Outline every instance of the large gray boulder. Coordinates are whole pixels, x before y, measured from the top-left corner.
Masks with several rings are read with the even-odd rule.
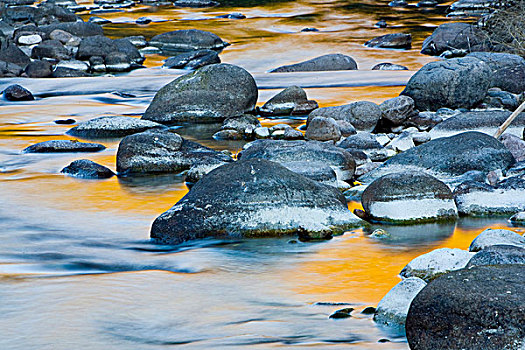
[[[253,77],[247,71],[240,67],[228,64],[212,64],[204,67],[176,79],[159,90],[141,118],[165,124],[173,124],[186,121],[201,122],[219,122],[231,117],[236,117],[253,110],[257,101],[258,93],[257,86]]]
[[[446,273],[464,268],[465,268],[475,253],[455,248],[440,248],[419,256],[411,261],[404,267],[400,273],[401,276],[405,278],[412,277],[418,277],[428,282]]]
[[[496,265],[494,266],[481,266],[451,272],[434,280],[418,293],[411,304],[406,321],[406,333],[410,349],[485,349],[489,350],[508,349],[522,349],[525,344],[525,296],[522,289],[525,284],[525,268],[521,265]]]
[[[173,207],[158,217],[152,225],[151,237],[161,243],[176,244],[189,240],[209,237],[232,238],[246,237],[250,238],[298,234],[304,238],[317,239],[328,238],[334,233],[360,225],[360,220],[347,209],[344,197],[337,189],[325,186],[295,173],[276,163],[260,159],[243,160],[219,167],[206,175],[193,186],[188,194]]]
[[[444,51],[461,50],[465,52],[485,51],[489,48],[486,36],[482,32],[477,26],[467,23],[456,22],[454,23],[445,23],[436,28],[431,36],[425,39],[423,43],[421,53],[429,55],[441,55]]]
[[[512,245],[499,244],[501,245],[496,245],[490,246],[478,252],[471,258],[466,267],[469,268],[476,266],[491,265],[497,265],[520,264],[525,265],[525,245],[521,247]]]
[[[489,247],[497,245],[507,245],[520,247],[525,249],[525,237],[515,232],[510,230],[500,229],[486,229],[475,238],[472,242],[469,248],[469,251],[476,252],[487,249]]]
[[[452,194],[447,185],[435,178],[424,173],[410,172],[400,172],[386,175],[372,182],[364,191],[361,198],[361,202],[368,218],[374,221],[394,223],[416,223],[457,219],[457,211]]]
[[[472,57],[466,57],[428,63],[412,76],[401,94],[409,96],[414,100],[417,109],[435,111],[442,107],[446,107],[454,109],[461,108],[465,108],[469,109],[473,107],[483,100],[490,86],[491,72],[488,65],[484,62]]]
[[[356,130],[370,132],[375,128],[382,114],[382,111],[378,105],[372,102],[364,101],[359,101],[347,105],[319,108],[310,113],[307,120],[307,126],[313,118],[320,116],[327,118],[331,118],[337,120],[343,120],[353,125]]]
[[[151,129],[162,129],[166,128],[164,125],[150,121],[130,117],[118,116],[105,116],[92,119],[85,122],[82,122],[68,131],[67,134],[86,138],[105,138],[122,137],[133,134],[142,132]]]
[[[198,163],[213,164],[220,164],[233,161],[229,156],[191,141],[185,140],[177,134],[168,131],[158,130],[149,130],[144,132],[131,135],[124,137],[121,141],[118,148],[116,162],[117,170],[120,175],[167,173],[178,173],[189,169],[194,165]]]
[[[152,38],[149,43],[152,46],[154,46],[166,51],[189,51],[207,49],[220,50],[230,44],[226,43],[220,37],[213,33],[195,29],[185,30],[178,30],[157,35]]]
[[[443,181],[447,182],[473,170],[487,173],[492,170],[506,169],[512,166],[515,162],[514,158],[501,142],[490,136],[479,132],[465,132],[454,136],[435,139],[392,157],[381,166],[359,178],[362,183],[369,183],[382,176],[390,173],[408,171],[406,170],[422,171],[432,175]]]
[[[321,56],[302,62],[290,65],[281,66],[270,71],[270,73],[289,72],[316,71],[327,71],[350,70],[357,70],[357,64],[352,57],[341,54],[330,54]]]
[[[244,150],[237,157],[243,160],[258,158],[280,163],[299,162],[309,162],[312,167],[322,163],[325,166],[330,166],[336,173],[338,179],[344,181],[351,180],[355,171],[355,161],[350,153],[338,147],[329,144],[316,141],[305,141],[299,140],[295,141],[273,140],[257,140],[246,145]]]
[[[519,94],[525,91],[525,60],[522,56],[506,53],[484,52],[476,52],[468,55],[467,57],[474,57],[486,63],[491,71],[490,80],[490,87],[497,87],[509,92]]]

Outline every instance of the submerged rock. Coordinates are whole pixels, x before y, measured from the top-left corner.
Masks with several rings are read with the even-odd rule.
[[[31,92],[23,87],[17,84],[13,85],[11,85],[6,88],[3,92],[4,98],[10,101],[29,101],[34,100],[34,98]]]
[[[394,223],[414,223],[444,220],[454,220],[457,216],[457,211],[452,194],[447,185],[433,177],[424,173],[408,172],[401,172],[386,175],[372,182],[362,194],[361,202],[367,215],[371,220]]]
[[[410,307],[406,321],[406,334],[410,348],[415,350],[420,349],[519,349],[524,344],[525,334],[525,296],[522,289],[525,284],[525,270],[522,265],[497,265],[495,266],[481,266],[451,272],[434,280],[418,293]]]
[[[24,153],[52,153],[75,152],[96,152],[104,150],[106,147],[100,144],[94,143],[87,143],[81,142],[74,140],[52,140],[38,143],[28,147],[23,150]]]
[[[406,49],[410,49],[412,40],[411,34],[401,33],[396,33],[392,34],[388,34],[377,37],[366,42],[365,46],[376,48],[385,48]]]
[[[352,57],[341,54],[329,54],[321,56],[302,62],[295,64],[282,66],[274,69],[270,71],[270,73],[287,72],[316,71],[327,71],[350,70],[357,70],[357,64]]]
[[[491,72],[487,64],[484,62],[472,57],[468,57],[428,63],[412,76],[401,94],[409,96],[414,100],[417,109],[435,111],[442,107],[455,108],[471,108],[481,102],[485,96],[490,85],[490,80]]]
[[[319,116],[339,120],[345,120],[354,126],[358,131],[368,131],[370,132],[376,127],[377,123],[381,117],[382,112],[378,105],[372,102],[364,101],[359,101],[347,105],[319,108],[310,113],[308,117],[307,124],[314,118]]]
[[[502,229],[486,229],[475,238],[472,242],[469,248],[469,251],[476,252],[487,249],[488,247],[498,245],[507,245],[520,247],[525,249],[525,238],[519,234],[513,231]]]
[[[144,132],[127,136],[123,138],[119,145],[116,162],[117,170],[120,175],[163,173],[178,173],[189,169],[198,162],[214,164],[218,162],[229,162],[234,161],[229,156],[191,141],[185,140],[177,134],[168,131],[158,130],[149,130]]]
[[[386,62],[384,63],[379,63],[372,67],[372,70],[408,70],[408,68],[404,66],[396,64]]]
[[[66,167],[61,170],[60,172],[74,177],[90,179],[102,179],[109,178],[115,175],[111,170],[106,167],[87,159],[83,159],[79,160],[76,160]]]
[[[195,29],[190,29],[188,30],[178,30],[157,35],[150,40],[150,45],[161,48],[162,50],[173,51],[189,51],[206,49],[219,50],[230,44],[223,41],[220,37],[213,33]]]
[[[206,65],[212,64],[221,63],[221,61],[217,52],[213,50],[205,49],[207,50],[200,50],[183,53],[179,55],[166,59],[163,67],[173,69],[197,69]]]
[[[404,327],[406,318],[412,301],[421,290],[427,285],[425,281],[416,277],[411,277],[401,281],[395,286],[382,298],[377,307],[374,317],[374,321],[377,323],[400,328]]]
[[[276,163],[260,159],[243,160],[222,166],[212,171],[195,184],[187,195],[169,210],[158,217],[152,225],[151,238],[163,243],[177,244],[187,240],[211,237],[223,237],[228,238],[278,236],[299,233],[303,238],[316,239],[328,238],[334,233],[340,232],[347,228],[359,225],[361,221],[348,211],[344,197],[338,190],[318,183],[295,173]]]
[[[258,92],[254,78],[243,68],[228,64],[213,64],[201,68],[193,72],[176,79],[159,90],[141,119],[150,120],[165,124],[172,124],[185,121],[204,122],[214,122],[221,121],[227,118],[239,116],[254,109],[257,100]]]
[[[118,116],[105,116],[92,119],[85,122],[82,122],[68,131],[67,134],[87,138],[104,138],[121,137],[145,131],[151,129],[162,129],[166,128],[164,125],[149,121],[130,117]]]
[[[266,102],[259,110],[262,115],[303,115],[309,113],[318,107],[317,101],[309,100],[308,101],[306,93],[303,89],[297,86],[292,86],[283,90]]]
[[[436,278],[451,271],[453,271],[464,268],[475,254],[464,250],[459,249],[441,248],[422,255],[414,259],[405,266],[400,273],[401,276],[406,278],[411,277],[418,277],[426,281],[427,283]]]

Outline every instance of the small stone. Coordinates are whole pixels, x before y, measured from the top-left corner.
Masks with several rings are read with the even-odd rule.
[[[40,35],[34,34],[32,35],[28,35],[20,36],[18,39],[18,43],[21,45],[35,45],[40,43],[41,41],[42,43],[42,38]]]
[[[368,315],[372,315],[376,312],[376,308],[371,306],[370,306],[368,307],[367,307],[361,311],[361,314]]]
[[[270,137],[270,133],[269,128],[265,127],[258,127],[254,129],[254,130],[255,137],[258,139],[265,139]]]
[[[74,119],[62,119],[60,120],[55,120],[54,122],[57,124],[62,124],[66,125],[73,124],[76,122]]]
[[[153,21],[150,18],[146,17],[141,17],[139,18],[135,21],[135,22],[140,25],[145,25],[150,23]]]
[[[76,160],[66,167],[61,170],[61,174],[62,173],[75,177],[81,178],[98,179],[102,179],[109,178],[115,175],[111,170],[104,166],[98,164],[90,160],[86,159],[82,159],[80,160]]]
[[[306,28],[301,29],[301,32],[319,32],[319,29],[315,28],[308,27]]]
[[[104,150],[106,147],[100,144],[92,143],[87,143],[81,142],[74,140],[51,140],[38,143],[28,147],[23,150],[24,153],[52,153],[75,152],[98,152]]]
[[[385,20],[381,20],[375,24],[376,27],[381,28],[386,28],[387,26],[387,22]]]
[[[3,92],[5,98],[10,101],[29,101],[34,100],[34,98],[30,91],[21,86],[17,84],[13,85],[11,85],[6,88]]]
[[[404,66],[396,64],[385,62],[387,63],[379,63],[372,67],[372,70],[397,70],[408,70],[408,68]]]
[[[351,312],[355,309],[353,308],[346,308],[335,311],[332,315],[329,316],[330,319],[340,319],[347,318],[351,317]]]

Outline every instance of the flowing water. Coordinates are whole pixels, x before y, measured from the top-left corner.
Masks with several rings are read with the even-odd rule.
[[[29,88],[38,97],[36,101],[15,103],[0,100],[0,336],[0,349],[160,349],[179,345],[191,348],[310,348],[407,349],[404,335],[376,326],[370,317],[359,313],[364,307],[374,305],[400,280],[397,274],[412,258],[440,247],[468,248],[471,240],[485,227],[507,227],[506,218],[478,220],[463,219],[454,224],[388,228],[390,239],[375,240],[359,229],[322,243],[297,243],[290,238],[235,241],[204,240],[179,246],[160,246],[149,243],[149,228],[154,218],[177,202],[187,191],[182,175],[96,180],[80,180],[60,175],[60,169],[76,159],[87,158],[115,169],[115,155],[119,140],[101,140],[108,148],[97,154],[23,154],[20,150],[34,143],[52,139],[71,139],[63,133],[70,127],[53,123],[55,119],[72,118],[79,122],[103,115],[141,115],[157,89],[182,72],[160,70],[162,56],[149,56],[145,64],[150,68],[121,76],[80,79],[2,79],[0,89],[16,81]],[[417,53],[422,41],[436,25],[446,21],[442,11],[388,8],[385,1],[298,1],[223,1],[228,7],[189,9],[139,7],[128,12],[103,15],[114,22],[105,27],[106,34],[116,37],[142,34],[148,37],[166,31],[184,28],[209,29],[233,44],[221,54],[223,62],[241,65],[254,74],[261,90],[259,99],[262,103],[281,88],[295,83],[305,87],[310,98],[325,107],[363,99],[378,102],[398,95],[412,72],[368,71],[374,64],[385,61],[406,65],[413,71],[434,59]],[[264,73],[269,69],[331,52],[353,55],[362,71],[346,72],[280,74]],[[407,31],[414,35],[414,49],[405,51],[366,49],[361,43],[383,33]],[[215,148],[239,151],[243,142],[218,142],[211,138],[218,125],[180,126],[179,134]],[[349,319],[335,320],[327,318],[332,312],[345,306],[357,309]],[[279,120],[262,119],[264,125],[286,122],[298,127],[304,122],[302,118]],[[248,19],[232,20],[214,18],[232,12],[242,12]],[[135,26],[134,20],[145,15],[155,20],[148,26]],[[394,27],[386,30],[375,29],[372,24],[383,18]],[[303,27],[318,27],[321,32],[299,33]]]

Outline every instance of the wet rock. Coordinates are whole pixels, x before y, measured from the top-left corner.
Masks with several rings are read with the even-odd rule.
[[[334,233],[360,224],[360,220],[349,212],[344,198],[337,189],[322,185],[295,173],[276,163],[260,159],[252,159],[239,161],[219,167],[205,176],[194,185],[188,194],[169,210],[158,217],[152,225],[151,238],[163,243],[176,244],[187,240],[204,238],[212,236],[229,238],[250,237],[279,236],[299,233],[303,239],[319,239],[328,238]]]
[[[163,67],[167,68],[176,69],[195,69],[211,64],[220,63],[221,61],[217,52],[212,50],[198,50],[185,53],[166,59]]]
[[[190,168],[186,173],[185,178],[186,184],[190,187],[211,171],[219,167],[228,163],[222,160],[215,158],[207,158],[202,160],[198,160],[192,164]]]
[[[451,272],[434,280],[421,290],[412,302],[406,321],[406,334],[410,348],[415,350],[420,349],[518,349],[525,339],[525,298],[522,290],[525,283],[525,270],[522,265],[498,265],[494,266],[482,266]]]
[[[402,95],[382,102],[379,106],[382,112],[382,118],[386,119],[393,125],[401,125],[408,119],[418,112],[415,109],[415,103],[413,99],[407,96]]]
[[[357,64],[352,57],[341,54],[329,54],[321,56],[302,62],[295,64],[282,66],[274,69],[270,71],[270,73],[283,72],[318,71],[327,71],[350,70],[357,70]]]
[[[308,117],[307,124],[314,118],[318,116],[335,119],[336,120],[344,120],[350,123],[359,131],[371,131],[376,127],[377,123],[381,117],[382,112],[378,105],[374,103],[366,101],[359,101],[346,105],[331,107],[326,107],[317,109],[310,113]]]
[[[488,51],[489,47],[486,37],[477,26],[467,23],[456,22],[454,23],[445,23],[436,28],[431,36],[425,39],[423,43],[421,53],[428,55],[433,55],[437,56],[448,50],[464,50],[467,52]]]
[[[257,140],[246,145],[244,150],[237,157],[244,160],[259,158],[281,163],[286,163],[299,161],[300,162],[325,163],[323,164],[329,166],[336,172],[338,180],[345,181],[352,179],[355,169],[355,162],[352,157],[347,151],[329,144],[316,141],[293,141],[271,140]]]
[[[64,60],[66,61],[61,61],[54,67],[59,68],[65,68],[77,70],[83,72],[87,72],[89,69],[89,65],[83,61],[73,60]]]
[[[393,0],[387,4],[389,5],[387,6],[394,7],[407,7],[408,5],[407,1],[403,0]]]
[[[206,66],[176,79],[159,90],[150,104],[142,118],[166,124],[171,124],[184,121],[203,122],[221,121],[228,118],[238,116],[251,111],[255,108],[258,92],[255,80],[245,69],[233,65],[225,64],[215,64]]]
[[[241,140],[245,139],[245,135],[242,133],[236,130],[227,129],[225,130],[220,130],[213,135],[213,138],[217,140]]]
[[[22,73],[23,69],[19,66],[15,64],[2,61],[0,61],[0,77],[16,77],[20,75]]]
[[[148,43],[144,36],[140,35],[135,35],[137,36],[131,36],[123,38],[124,39],[131,43],[131,44],[137,48],[143,48],[147,46],[149,44]]]
[[[262,115],[303,115],[309,113],[318,107],[317,101],[309,100],[308,101],[306,93],[303,89],[297,86],[292,86],[283,90],[266,102],[259,110]]]
[[[512,224],[521,226],[525,224],[525,211],[523,211],[513,215],[509,220]]]
[[[70,33],[60,29],[54,29],[49,35],[50,40],[54,40],[58,41],[64,45],[82,40]],[[69,45],[72,46],[79,46],[77,45]]]
[[[396,64],[390,63],[379,63],[372,67],[372,70],[408,70],[408,68],[404,66]]]
[[[213,7],[219,5],[220,3],[215,1],[209,0],[177,0],[173,2],[174,6],[181,7],[200,8]]]
[[[151,18],[147,17],[141,17],[139,18],[135,21],[135,22],[140,25],[144,25],[148,24],[152,22]]]
[[[424,7],[422,8],[429,7],[436,7],[439,3],[437,1],[433,0],[422,0],[417,3],[417,7]]]
[[[494,245],[486,248],[478,252],[471,258],[466,267],[466,268],[470,268],[475,266],[492,265],[522,264],[525,264],[525,246],[521,247],[510,245]]]
[[[4,38],[0,36],[0,61],[13,64],[18,66],[24,69],[31,61],[29,57],[21,50],[9,39]]]
[[[498,127],[509,117],[511,113],[507,111],[481,111],[477,112],[467,112],[458,114],[448,118],[434,127],[430,132],[433,139],[436,138],[453,135],[464,132],[466,130],[478,131],[490,135],[494,135]],[[525,126],[525,113],[520,113],[505,132],[517,136],[521,136],[522,131]]]
[[[107,71],[116,72],[125,72],[131,70],[132,66],[132,62],[129,56],[122,52],[111,52],[105,56],[104,63],[105,61],[105,66]]]
[[[91,75],[83,71],[82,71],[75,69],[63,67],[56,67],[52,73],[52,77],[55,78],[68,78],[83,77],[87,77],[91,76]]]
[[[412,40],[411,34],[401,33],[396,33],[392,34],[388,34],[381,36],[377,37],[366,42],[365,45],[366,46],[374,48],[381,48],[404,49],[410,49]]]
[[[328,317],[331,319],[340,319],[347,318],[351,317],[351,312],[354,311],[354,308],[344,308],[334,312],[333,314]]]
[[[487,64],[482,61],[471,57],[463,58],[428,63],[411,77],[405,89],[401,94],[411,97],[415,102],[416,108],[420,110],[429,110],[434,111],[442,107],[457,108],[470,108],[482,101],[490,85],[490,70]]]
[[[52,140],[38,143],[28,147],[23,150],[24,153],[53,153],[76,152],[96,152],[104,150],[106,147],[100,144],[94,143],[87,143],[81,142],[74,140]]]
[[[127,136],[122,139],[119,145],[117,155],[117,170],[120,175],[142,174],[153,173],[177,173],[189,169],[198,162],[206,162],[213,163],[216,161],[228,162],[232,161],[231,157],[191,141],[182,139],[179,135],[168,131],[156,130],[149,130],[147,131]]]
[[[331,118],[319,117],[314,117],[310,122],[306,131],[305,137],[310,140],[323,141],[338,141],[341,137],[341,133],[338,125],[335,120]]]
[[[374,321],[377,323],[401,328],[404,326],[411,302],[422,289],[427,285],[426,282],[419,278],[415,277],[411,277],[401,281],[386,294],[378,304],[374,317]]]
[[[37,59],[50,59],[56,61],[67,60],[71,58],[71,52],[66,48],[57,40],[46,40],[36,46],[32,50],[31,57]]]
[[[78,60],[90,60],[91,57],[102,57],[107,61],[106,66],[112,65],[115,71],[120,71],[128,69],[131,63],[142,63],[143,59],[137,48],[126,39],[121,39],[113,40],[98,34],[97,36],[91,36],[82,40],[79,46],[76,56]],[[122,64],[126,65],[126,68],[118,68]]]
[[[33,78],[41,78],[50,77],[52,73],[52,64],[47,61],[38,60],[34,60],[26,66],[25,71],[25,73],[28,77]]]
[[[372,182],[362,194],[361,200],[364,210],[371,220],[392,223],[413,223],[450,220],[457,219],[457,211],[452,193],[446,184],[431,176],[424,173],[408,172],[401,172],[386,175]]]
[[[240,13],[231,13],[229,14],[217,16],[217,18],[222,18],[233,19],[237,20],[240,19],[244,19],[247,17],[244,14]]]
[[[476,52],[468,55],[467,57],[474,57],[486,63],[491,71],[489,87],[497,87],[502,89],[502,90],[518,94],[525,91],[525,59],[522,57],[514,54],[490,52]]]
[[[88,22],[91,23],[99,25],[103,25],[106,24],[111,23],[113,22],[109,20],[101,17],[95,16],[93,16],[89,18]]]
[[[188,30],[179,30],[165,33],[154,36],[150,41],[150,45],[154,46],[167,51],[190,51],[206,49],[219,50],[230,44],[225,42],[219,37],[213,33],[194,29]]]
[[[417,277],[423,279],[427,283],[436,278],[451,271],[465,268],[474,255],[474,253],[459,249],[441,248],[422,255],[414,259],[405,266],[400,273],[401,276],[406,278],[411,277]]]
[[[519,234],[513,231],[502,229],[486,229],[481,233],[474,239],[469,247],[469,251],[474,252],[482,251],[492,246],[501,245],[505,245],[514,246],[518,247],[525,248],[525,238]]]
[[[515,161],[511,153],[506,149],[504,145],[489,135],[477,132],[465,132],[454,136],[436,139],[432,140],[393,157],[386,162],[382,166],[360,178],[361,182],[368,183],[386,174],[409,170],[416,170],[426,172],[440,179],[447,181],[473,170],[481,171],[487,173],[492,170],[501,169],[506,169],[513,165]]]
[[[386,21],[385,20],[381,20],[375,24],[375,27],[382,28],[386,28],[388,26]]]
[[[16,84],[8,86],[3,92],[5,100],[6,99],[10,101],[29,101],[34,100],[34,98],[31,92],[23,87],[17,84]]]
[[[68,125],[76,123],[77,122],[73,119],[69,118],[67,119],[60,119],[53,121],[57,124],[62,125]]]
[[[335,120],[335,121],[338,126],[342,136],[346,137],[357,134],[357,132],[354,126],[349,122],[345,120]]]
[[[525,161],[525,143],[522,139],[517,136],[511,134],[505,133],[499,139],[512,154],[517,162]]]
[[[76,160],[66,167],[61,170],[60,172],[74,177],[92,179],[102,179],[109,178],[115,175],[111,170],[106,167],[87,159],[83,159],[79,160]]]
[[[372,315],[376,312],[376,308],[374,307],[369,306],[365,308],[361,311],[361,314],[368,315]]]
[[[319,32],[319,29],[310,27],[305,28],[301,29],[301,32]]]
[[[103,138],[122,137],[133,134],[143,132],[150,129],[162,129],[167,128],[160,124],[153,122],[130,117],[118,116],[105,116],[92,119],[85,122],[82,122],[68,131],[67,134],[85,138]]]
[[[101,26],[97,24],[93,23],[85,22],[70,22],[66,23],[57,23],[38,27],[48,35],[50,35],[53,31],[58,30],[62,30],[71,34],[77,37],[84,38],[94,36],[101,36],[104,34]]]

